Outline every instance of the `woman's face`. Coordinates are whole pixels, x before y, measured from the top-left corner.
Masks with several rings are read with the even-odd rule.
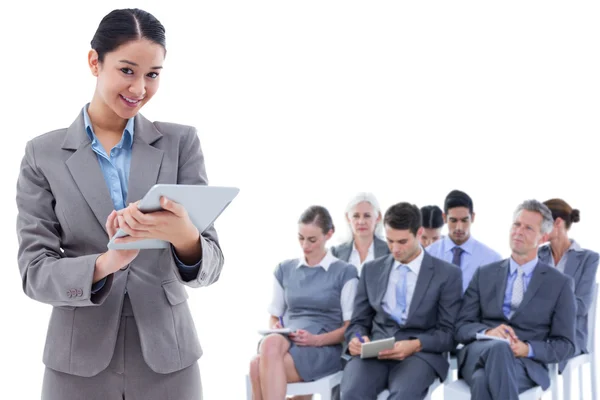
[[[334,231],[331,231],[325,235],[320,227],[312,223],[307,224],[301,223],[298,226],[298,238],[305,257],[309,257],[313,255],[321,255],[325,250],[326,243],[331,237]]]
[[[146,39],[140,39],[125,43],[113,51],[105,54],[104,61],[100,63],[96,50],[91,50],[88,57],[89,65],[93,75],[97,77],[97,82],[94,100],[100,100],[108,109],[121,118],[128,119],[136,115],[139,111],[153,96],[157,92],[159,85],[159,76],[165,56],[165,51],[162,46]]]
[[[381,215],[376,215],[373,206],[368,202],[359,202],[346,216],[346,217],[351,227],[352,231],[354,237],[360,236],[361,237],[373,237],[376,225],[380,221]]]
[[[424,228],[423,230],[423,234],[421,237],[421,244],[423,248],[425,248],[433,243],[434,243],[439,240],[440,240],[441,236],[442,227],[438,228]]]

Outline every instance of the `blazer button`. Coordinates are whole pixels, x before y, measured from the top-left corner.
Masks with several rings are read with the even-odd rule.
[[[76,289],[72,289],[70,290],[71,296],[72,297],[73,297],[77,296],[77,292]]]
[[[78,288],[76,293],[78,297],[82,297],[83,292],[81,288]]]
[[[69,291],[68,289],[66,293],[69,298],[73,297],[72,296],[70,289]]]

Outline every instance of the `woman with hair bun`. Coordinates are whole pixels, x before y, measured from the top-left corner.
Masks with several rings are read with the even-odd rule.
[[[87,400],[164,399],[201,400],[202,392],[198,361],[202,353],[184,287],[202,287],[214,283],[219,277],[224,261],[215,230],[210,228],[200,234],[182,206],[169,199],[161,198],[162,211],[144,214],[137,209],[137,203],[156,183],[198,185],[207,185],[204,157],[196,131],[193,127],[173,123],[149,121],[139,113],[158,90],[166,53],[165,28],[152,14],[139,9],[120,9],[109,12],[100,22],[87,55],[88,67],[95,81],[95,89],[90,102],[77,111],[77,117],[70,126],[38,136],[27,143],[17,184],[17,233],[19,242],[18,259],[23,289],[30,298],[52,306],[43,358],[45,368],[41,400],[83,399]],[[171,243],[166,249],[107,250],[107,243],[119,228],[129,235],[116,241],[122,243],[147,239],[159,239]]]
[[[593,285],[596,281],[596,275],[599,263],[599,254],[595,252],[581,248],[575,240],[569,238],[568,233],[573,223],[578,223],[580,219],[580,211],[573,208],[562,199],[551,199],[543,203],[551,210],[554,221],[553,229],[549,236],[549,243],[539,247],[538,256],[541,261],[556,268],[573,278],[577,305],[576,334],[576,355],[588,352],[587,346],[588,330],[588,314],[593,298]],[[560,365],[561,372],[564,367],[565,363]]]

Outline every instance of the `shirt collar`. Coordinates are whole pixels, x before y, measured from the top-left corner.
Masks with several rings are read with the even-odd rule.
[[[401,264],[399,261],[395,260],[393,267],[393,269],[396,269],[400,267],[400,265],[407,265],[411,271],[412,271],[417,275],[418,275],[424,258],[424,254],[425,252],[421,245],[420,248],[420,253],[417,257],[407,264]]]
[[[445,242],[444,243],[445,252],[450,252],[452,251],[454,247],[459,247],[465,252],[469,254],[473,254],[473,248],[475,244],[475,239],[471,236],[469,236],[468,240],[464,243],[462,245],[458,246],[453,242],[449,235],[441,239]]]
[[[573,250],[571,251],[581,252],[585,250],[576,242],[576,241],[572,239],[570,247],[567,250],[567,252]],[[546,252],[551,253],[551,247],[549,243],[546,243],[540,247],[540,252]]]
[[[571,251],[569,250],[578,251],[576,252],[585,251],[581,247],[575,240],[571,240],[571,245],[568,250]]]
[[[314,267],[318,266],[322,267],[327,272],[329,268],[335,261],[339,260],[330,252],[332,251],[328,250],[324,258]],[[299,267],[305,266],[310,268],[306,262],[304,255],[302,254],[299,260],[298,264],[296,268],[301,268]]]
[[[368,255],[373,255],[374,253],[374,246],[375,240],[373,240],[373,241],[369,247],[368,251]],[[358,251],[356,247],[354,240],[353,242],[352,249],[352,253],[358,253]]]
[[[133,117],[128,120],[126,125],[121,139],[115,147],[122,148],[131,149],[133,141],[135,118]],[[89,103],[83,107],[84,125],[89,138],[93,145],[97,143],[97,138],[94,132],[88,112]]]
[[[510,271],[510,275],[514,274],[519,267],[523,269],[525,277],[526,276],[530,276],[535,268],[539,260],[537,256],[531,261],[526,263],[521,266],[520,267],[512,257],[509,258]]]

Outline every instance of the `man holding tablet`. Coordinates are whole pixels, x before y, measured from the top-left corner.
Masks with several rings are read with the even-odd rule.
[[[459,268],[444,261],[432,257],[419,245],[422,232],[420,208],[408,203],[399,203],[387,210],[384,219],[385,233],[391,254],[366,263],[363,268],[356,295],[353,315],[345,336],[347,347],[345,352],[352,356],[345,368],[341,386],[342,400],[375,400],[380,392],[387,388],[390,392],[389,399],[416,399],[425,397],[431,384],[438,378],[444,380],[448,370],[448,362],[443,353],[450,351],[454,346],[453,338],[454,322],[460,306],[462,290],[462,274]],[[380,351],[376,358],[360,357],[363,343],[394,337],[394,348]]]

